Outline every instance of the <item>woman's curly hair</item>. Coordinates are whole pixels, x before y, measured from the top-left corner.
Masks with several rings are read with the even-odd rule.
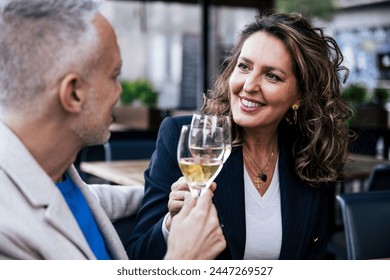
[[[332,37],[325,35],[321,28],[314,28],[301,14],[293,13],[273,13],[258,17],[241,31],[238,42],[232,49],[230,57],[225,61],[222,71],[215,82],[214,90],[207,92],[207,101],[202,111],[209,113],[231,115],[230,100],[229,79],[235,67],[244,42],[254,33],[261,31],[276,37],[282,41],[291,55],[298,84],[298,92],[301,103],[297,113],[297,121],[295,125],[291,122],[294,113],[291,108],[284,118],[296,127],[296,136],[293,152],[295,159],[295,169],[298,176],[313,185],[336,181],[347,158],[349,140],[351,133],[345,124],[352,114],[352,109],[341,96],[341,87],[348,74],[348,69],[342,66],[343,56],[336,42]],[[242,128],[232,121],[233,127],[234,143],[240,143],[244,141]]]

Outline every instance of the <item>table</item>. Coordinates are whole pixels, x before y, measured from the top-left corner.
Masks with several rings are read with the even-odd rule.
[[[143,174],[150,162],[150,160],[122,160],[120,161],[101,161],[81,162],[80,167],[81,171],[88,173],[114,183],[121,185],[144,185],[144,181]],[[342,181],[363,180],[368,177],[373,166],[378,163],[385,163],[390,164],[390,161],[386,160],[379,160],[374,157],[365,155],[355,154],[351,154],[347,163],[346,163],[342,177]]]
[[[343,181],[358,180],[362,180],[366,179],[369,175],[374,165],[381,163],[390,164],[390,160],[379,160],[372,156],[365,155],[359,154],[350,154],[347,162],[344,167],[343,173],[341,178]]]
[[[149,164],[150,160],[126,160],[122,161],[101,161],[81,162],[80,167],[81,171],[101,178],[114,183],[121,185],[144,185],[144,180],[143,173],[147,168]]]

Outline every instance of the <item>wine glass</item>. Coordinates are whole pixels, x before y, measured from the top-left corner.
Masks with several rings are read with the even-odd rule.
[[[177,157],[180,169],[186,180],[191,192],[194,197],[199,197],[204,189],[207,189],[221,170],[223,165],[223,159],[225,150],[225,146],[223,133],[223,129],[219,127],[213,129],[209,127],[184,125],[181,130],[177,152]]]
[[[194,113],[192,119],[191,125],[194,126],[200,126],[213,128],[217,127],[221,127],[223,129],[225,146],[225,149],[223,161],[224,164],[227,159],[231,153],[232,147],[231,124],[230,118],[229,116],[219,115],[212,115],[200,113]]]

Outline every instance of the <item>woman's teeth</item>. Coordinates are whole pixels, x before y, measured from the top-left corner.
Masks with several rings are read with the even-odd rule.
[[[254,102],[243,99],[242,98],[242,103],[245,107],[252,108],[260,107],[261,105],[261,104]]]

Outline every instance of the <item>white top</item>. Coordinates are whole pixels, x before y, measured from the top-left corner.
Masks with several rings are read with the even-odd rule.
[[[279,258],[282,240],[282,227],[281,210],[278,162],[277,162],[274,174],[270,186],[263,196],[260,195],[249,176],[245,166],[244,167],[245,206],[246,220],[246,243],[244,255],[244,259],[254,260],[255,259],[261,259],[270,260]]]
[[[244,259],[252,260],[257,259],[263,259],[267,260],[278,259],[280,253],[282,238],[282,229],[281,210],[278,161],[277,160],[275,171],[270,185],[264,196],[260,195],[249,176],[245,166],[244,167],[245,209],[246,217],[246,243],[244,255]],[[167,241],[169,233],[165,225],[169,214],[168,212],[162,224],[162,232],[165,239]]]

